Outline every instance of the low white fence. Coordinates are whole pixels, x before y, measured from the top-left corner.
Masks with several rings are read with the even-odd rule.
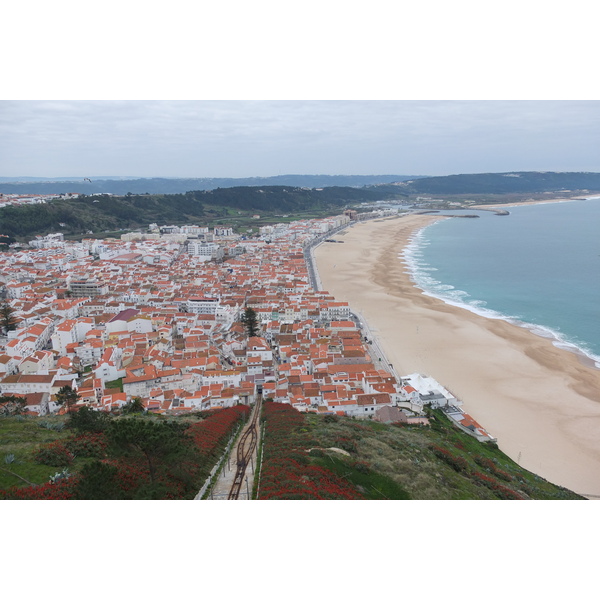
[[[237,435],[244,423],[242,423],[238,428],[229,441],[223,454],[217,463],[210,472],[209,476],[201,489],[198,493],[194,498],[194,500],[201,500],[204,494],[208,488],[210,486],[215,475],[219,470],[222,464],[229,454],[232,446],[237,437]]]

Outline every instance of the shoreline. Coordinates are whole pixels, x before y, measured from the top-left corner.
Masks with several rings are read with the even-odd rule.
[[[593,369],[600,370],[600,357],[564,338],[556,331],[546,326],[519,320],[491,309],[477,307],[466,302],[455,301],[425,289],[412,276],[415,266],[406,251],[412,244],[415,237],[436,222],[449,217],[439,214],[439,218],[435,221],[422,227],[410,236],[407,243],[399,254],[399,259],[408,266],[408,274],[415,287],[419,289],[425,295],[440,300],[446,304],[468,311],[488,319],[497,319],[522,328],[542,338],[550,340],[554,346],[576,355],[582,364]]]
[[[468,209],[492,209],[496,207],[501,208],[519,207],[525,205],[530,205],[567,202],[576,201],[585,201],[589,199],[597,198],[600,196],[589,195],[560,198],[536,199],[519,202],[513,202],[498,204],[478,204],[469,206]]]
[[[486,317],[423,292],[411,279],[408,267],[400,258],[402,251],[418,231],[444,217],[435,215],[410,215],[395,219],[358,223],[345,232],[343,245],[320,245],[314,252],[323,288],[361,312],[376,335],[389,360],[402,375],[418,372],[432,376],[464,402],[464,409],[496,438],[501,449],[520,465],[552,482],[584,495],[600,495],[600,396],[600,371],[585,364],[576,353],[554,345],[553,341],[517,324],[505,320]]]

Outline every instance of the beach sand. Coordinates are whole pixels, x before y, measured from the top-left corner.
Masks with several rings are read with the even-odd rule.
[[[496,438],[501,449],[523,467],[556,484],[561,485],[583,495],[600,497],[600,370],[590,367],[575,354],[555,347],[550,340],[538,336],[526,329],[504,321],[486,318],[425,295],[413,284],[399,255],[402,249],[416,231],[441,217],[427,215],[412,215],[356,224],[334,239],[344,240],[344,244],[322,244],[314,252],[322,287],[340,300],[345,300],[365,318],[391,363],[401,376],[417,372],[433,377],[463,402],[463,408]]]

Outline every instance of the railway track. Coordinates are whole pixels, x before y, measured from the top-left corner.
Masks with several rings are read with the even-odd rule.
[[[254,407],[251,419],[241,437],[237,447],[237,465],[234,480],[228,496],[228,500],[235,500],[239,497],[244,480],[247,466],[250,462],[258,441],[258,422],[262,400],[262,396],[259,395],[256,403]],[[249,490],[247,490],[249,500]]]

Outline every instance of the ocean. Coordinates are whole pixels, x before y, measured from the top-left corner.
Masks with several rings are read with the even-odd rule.
[[[415,284],[427,294],[490,318],[502,319],[530,329],[539,335],[552,339],[556,346],[584,354],[600,367],[600,196],[586,200],[507,207],[510,215],[500,216],[488,211],[447,211],[440,214],[476,214],[481,217],[474,219],[456,218],[440,220],[417,233],[402,254]]]

